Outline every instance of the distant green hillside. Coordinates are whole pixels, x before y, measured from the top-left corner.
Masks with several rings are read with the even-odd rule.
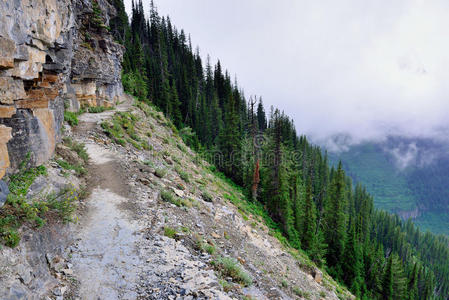
[[[376,207],[394,212],[401,211],[407,211],[415,209],[417,204],[412,192],[408,187],[406,178],[397,169],[391,159],[381,148],[380,145],[370,143],[356,146],[345,152],[338,154],[330,154],[330,159],[332,163],[336,165],[341,159],[345,170],[355,182],[362,182],[370,193],[374,195]]]
[[[397,213],[405,218],[412,217],[422,230],[427,230],[437,233],[449,234],[449,156],[446,152],[445,146],[429,140],[419,139],[413,140],[395,137],[381,143],[365,143],[349,147],[348,151],[337,153],[329,153],[329,158],[332,164],[336,165],[340,159],[347,173],[356,182],[362,182],[374,197],[376,207]],[[401,170],[398,166],[397,161],[401,154],[405,156],[409,154],[411,164]],[[413,147],[413,154],[407,153],[407,149]]]

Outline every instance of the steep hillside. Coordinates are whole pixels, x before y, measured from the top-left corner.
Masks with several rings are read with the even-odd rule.
[[[448,175],[449,164],[447,148],[445,142],[440,142],[428,139],[415,139],[396,137],[391,137],[384,142],[372,143],[365,143],[352,146],[346,151],[329,154],[330,160],[336,165],[340,159],[348,175],[356,182],[362,182],[373,196],[376,207],[397,213],[404,219],[411,218],[424,230],[429,230],[435,233],[449,234],[448,228],[449,220],[447,215],[449,200],[449,192],[447,188],[446,179]]]
[[[80,202],[75,224],[68,226],[50,224],[33,234],[41,237],[48,227],[58,231],[59,243],[53,235],[45,241],[46,247],[35,249],[33,254],[24,255],[36,246],[36,240],[23,241],[16,249],[5,248],[1,250],[2,257],[11,257],[2,266],[0,293],[2,299],[28,298],[37,300],[46,295],[58,299],[93,299],[92,295],[106,299],[170,299],[178,297],[202,299],[292,299],[301,297],[309,299],[345,299],[353,297],[312,263],[305,255],[288,246],[261,206],[247,201],[240,188],[233,184],[184,144],[180,136],[186,133],[177,131],[162,113],[144,104],[130,106],[133,100],[124,98],[124,102],[115,110],[98,113],[87,113],[79,116],[79,125],[65,132],[66,140],[84,144],[89,158],[87,169],[87,196]],[[48,172],[38,181],[53,182],[62,180],[79,182],[74,176],[77,172],[69,168],[58,158],[47,165]],[[40,185],[30,188],[29,197],[38,194]],[[21,228],[23,236],[33,235],[32,229]],[[36,266],[28,265],[28,261],[34,261]]]
[[[74,134],[74,140],[85,143],[92,160],[93,178],[98,184],[93,190],[88,202],[92,211],[87,217],[80,235],[80,241],[73,250],[71,262],[80,284],[78,291],[81,297],[92,294],[107,295],[115,292],[99,287],[115,285],[123,273],[127,279],[135,277],[136,282],[124,282],[118,293],[136,293],[142,299],[169,299],[171,295],[192,296],[223,299],[250,297],[257,299],[292,298],[303,295],[311,299],[329,298],[337,299],[336,295],[349,296],[326,275],[322,279],[322,273],[303,255],[287,246],[283,246],[274,236],[280,236],[278,232],[266,226],[268,218],[261,207],[247,202],[240,189],[215,172],[213,168],[185,145],[177,131],[163,115],[147,105],[139,103],[141,109],[134,107],[128,112],[114,114],[110,120],[103,121],[98,125],[101,115],[83,115]],[[86,257],[85,253],[96,256],[108,255],[101,261]],[[104,276],[111,268],[115,271],[113,277]],[[92,264],[96,265],[96,271],[92,274]]]
[[[322,266],[339,282],[346,285],[357,297],[372,299],[446,299],[449,292],[449,255],[448,242],[445,238],[423,234],[410,222],[404,222],[395,216],[375,209],[372,197],[361,184],[354,186],[340,164],[336,169],[329,166],[327,157],[320,148],[310,143],[306,137],[298,135],[293,120],[279,109],[273,108],[267,114],[260,98],[246,98],[241,88],[219,61],[214,66],[208,59],[204,64],[199,49],[195,51],[185,32],[173,25],[170,17],[161,17],[151,1],[149,17],[144,14],[143,3],[139,0],[132,7],[130,23],[124,15],[116,25],[116,37],[126,45],[123,66],[123,84],[125,89],[144,103],[151,103],[161,109],[177,128],[194,134],[183,137],[187,144],[206,156],[218,170],[243,188],[243,192],[255,205],[261,205],[290,245],[305,252],[317,265]],[[123,2],[116,0],[115,5],[118,11],[124,11]]]

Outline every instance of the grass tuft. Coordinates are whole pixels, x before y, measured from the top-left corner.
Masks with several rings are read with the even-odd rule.
[[[89,113],[101,113],[105,111],[115,110],[114,109],[113,107],[96,106],[98,107],[89,107],[88,110]]]
[[[177,233],[176,229],[166,226],[165,228],[164,226],[164,235],[170,238],[174,239]]]
[[[238,262],[234,259],[229,257],[219,257],[212,262],[213,265],[220,274],[224,277],[231,277],[235,281],[245,286],[250,286],[252,283],[252,279],[249,274],[245,272]]]
[[[164,178],[166,176],[167,172],[167,170],[163,168],[159,168],[157,169],[156,169],[154,174],[156,174],[154,175],[160,178]]]

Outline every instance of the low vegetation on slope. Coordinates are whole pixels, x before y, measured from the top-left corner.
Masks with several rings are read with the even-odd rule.
[[[20,234],[21,228],[25,225],[32,228],[39,228],[45,225],[46,221],[58,221],[67,222],[71,221],[82,190],[74,187],[67,182],[66,188],[47,190],[45,184],[42,184],[36,188],[40,191],[30,196],[30,190],[35,181],[39,177],[48,177],[47,167],[43,165],[30,168],[28,164],[32,153],[28,153],[26,160],[22,162],[17,173],[11,175],[6,179],[10,191],[4,206],[0,208],[0,232],[1,242],[5,245],[11,247],[16,247],[20,241]],[[59,152],[63,155],[58,155],[55,161],[59,167],[61,176],[68,177],[72,171],[78,176],[84,175],[86,172],[84,166],[87,162],[88,158],[83,145],[74,142],[70,139],[65,139],[64,144],[58,146]],[[73,162],[70,158],[74,159],[77,162]]]

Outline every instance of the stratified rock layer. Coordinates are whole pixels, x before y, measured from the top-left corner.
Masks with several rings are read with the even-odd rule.
[[[107,29],[110,17],[115,14],[114,8],[105,0],[9,0],[0,2],[0,161],[0,178],[17,168],[28,152],[31,152],[31,164],[36,165],[41,164],[52,156],[57,142],[60,138],[64,109],[77,110],[82,106],[113,105],[122,93],[120,76],[123,47],[115,42]],[[101,13],[92,9],[97,2]],[[103,22],[91,22],[99,19]]]

